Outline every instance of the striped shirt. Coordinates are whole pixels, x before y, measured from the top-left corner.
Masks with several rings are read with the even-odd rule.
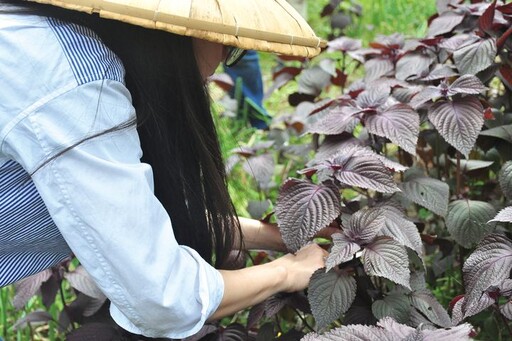
[[[39,166],[58,152],[88,136],[104,131],[134,118],[135,114],[129,93],[124,84],[124,70],[121,62],[91,30],[77,25],[36,16],[7,13],[8,6],[0,6],[0,286],[6,285],[56,264],[73,253],[93,278],[98,286],[111,301],[111,315],[120,326],[134,333],[155,337],[183,338],[198,331],[207,319],[217,308],[223,296],[224,284],[220,273],[201,258],[197,252],[185,246],[178,245],[173,234],[170,218],[153,193],[153,180],[151,166],[140,162],[142,152],[135,127],[96,137],[78,145],[40,168]]]

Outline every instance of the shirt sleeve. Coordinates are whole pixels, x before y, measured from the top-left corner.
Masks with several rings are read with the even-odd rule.
[[[173,233],[170,217],[153,193],[152,167],[140,162],[141,153],[140,142],[134,126],[92,138],[77,145],[38,169],[33,176],[33,180],[53,219],[73,252],[111,302],[111,315],[119,325],[131,332],[152,337],[182,338],[193,334],[199,330],[209,316],[218,308],[224,292],[224,284],[220,273],[205,261],[193,249],[178,245]],[[19,115],[2,144],[3,152],[21,164],[28,172],[32,172],[43,162],[62,149],[73,145],[84,138],[118,125],[135,117],[129,93],[121,82],[102,80],[80,85]]]

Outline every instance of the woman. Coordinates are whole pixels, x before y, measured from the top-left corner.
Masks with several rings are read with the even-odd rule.
[[[267,264],[234,271],[220,270],[232,249],[250,248],[285,249],[279,234],[272,226],[248,219],[237,219],[225,186],[225,175],[205,87],[206,79],[224,59],[233,64],[243,51],[217,43],[220,37],[194,28],[183,32],[194,37],[173,34],[174,17],[157,8],[148,23],[147,9],[134,9],[133,1],[105,2],[101,15],[120,20],[108,20],[97,16],[31,2],[0,0],[0,191],[0,287],[54,265],[73,252],[111,302],[111,315],[119,325],[130,332],[153,337],[183,338],[198,331],[207,319],[216,319],[257,303],[278,292],[305,289],[312,273],[324,265],[325,251],[314,244]],[[246,46],[238,32],[231,43],[239,41],[241,46],[291,53],[293,49],[264,41]],[[85,10],[76,4],[84,1],[40,1],[56,3],[63,7]],[[178,1],[160,1],[161,5],[178,6]],[[303,53],[315,52],[315,47],[304,47]],[[232,1],[230,7],[240,7],[240,2]],[[275,5],[281,1],[267,1]]]

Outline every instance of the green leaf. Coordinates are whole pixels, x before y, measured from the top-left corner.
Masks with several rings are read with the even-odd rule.
[[[480,169],[486,168],[491,166],[494,162],[494,161],[471,160],[470,160],[462,159],[460,161],[461,172],[467,172]],[[451,158],[448,159],[455,165],[457,164],[457,159]]]
[[[422,172],[416,169],[411,169],[405,173],[405,178],[403,183],[399,184],[399,187],[407,198],[439,215],[444,216],[446,215],[448,209],[449,193],[449,185],[439,180],[428,177],[422,174]]]
[[[335,320],[340,318],[342,314],[346,312],[355,298],[356,292],[356,282],[354,278],[349,276],[343,272],[338,273],[333,271],[325,273],[322,268],[315,272],[311,278],[308,291],[308,296],[312,312],[317,324],[318,329],[322,329]]]
[[[502,125],[504,126],[500,126],[488,129],[480,132],[479,135],[484,136],[499,138],[499,139],[512,143],[512,125]]]
[[[468,248],[474,244],[479,242],[482,238],[493,230],[493,224],[486,224],[489,220],[493,219],[496,214],[494,206],[486,202],[470,200],[457,200],[449,204],[449,211],[446,220],[447,229],[458,244]]]
[[[374,301],[372,305],[372,311],[374,315],[377,319],[381,319],[388,316],[400,323],[406,323],[409,319],[409,313],[411,308],[409,300],[407,296],[400,292],[398,293],[392,293],[388,295],[383,299]]]
[[[499,181],[502,192],[503,192],[507,199],[511,200],[512,198],[512,161],[507,161],[502,167],[499,174]]]

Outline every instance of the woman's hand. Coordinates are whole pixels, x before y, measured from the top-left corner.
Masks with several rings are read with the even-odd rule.
[[[219,270],[224,280],[224,295],[220,305],[216,311],[210,318],[212,320],[227,316],[246,308],[259,303],[271,296],[280,292],[292,292],[302,290],[306,288],[312,275],[316,270],[325,266],[325,259],[329,253],[316,244],[310,244],[300,249],[296,254],[288,254],[271,262],[238,270]]]
[[[287,270],[287,277],[285,281],[285,289],[282,291],[293,292],[303,290],[309,285],[309,281],[313,273],[320,268],[325,267],[325,260],[328,256],[328,252],[318,245],[313,243],[314,244],[309,244],[300,249],[296,254],[288,254],[276,260],[275,262],[282,262]]]

